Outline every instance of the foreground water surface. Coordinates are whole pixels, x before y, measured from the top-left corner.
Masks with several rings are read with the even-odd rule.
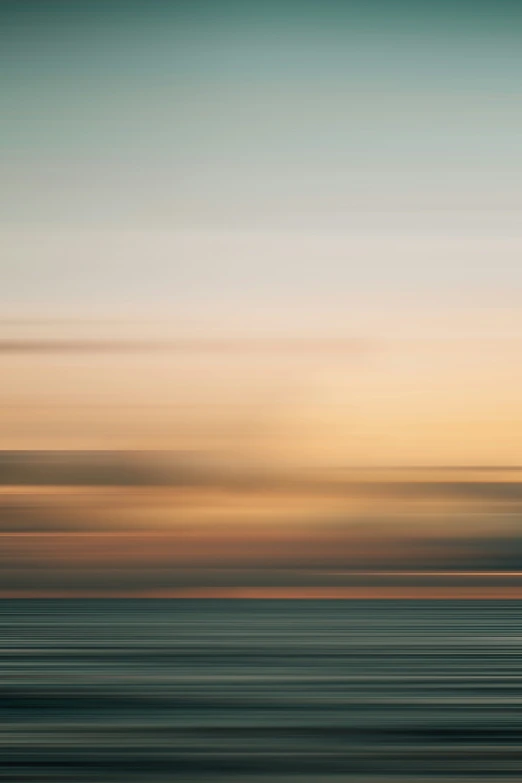
[[[520,780],[522,773],[522,613],[519,601],[135,600],[5,600],[0,603],[0,779],[8,781],[56,781],[156,783],[171,781],[228,781],[300,783],[349,781]]]

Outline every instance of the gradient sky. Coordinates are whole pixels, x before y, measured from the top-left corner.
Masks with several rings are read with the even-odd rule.
[[[187,358],[167,365],[164,358],[6,356],[2,403],[8,405],[1,446],[90,445],[99,441],[129,445],[223,445],[233,429],[245,449],[272,457],[283,439],[285,459],[359,462],[517,462],[522,423],[518,408],[522,385],[520,364],[522,249],[519,227],[522,187],[521,32],[522,10],[516,2],[242,2],[1,2],[0,76],[4,99],[0,148],[2,172],[2,267],[3,335],[42,336],[50,325],[20,323],[29,318],[86,319],[90,327],[66,322],[53,328],[58,335],[92,334],[231,336],[355,337],[374,341],[366,357],[325,358],[316,346],[309,362],[280,359]],[[180,437],[180,415],[158,413],[160,404],[190,405],[201,402],[193,427]],[[95,420],[63,414],[63,405],[113,405]],[[157,406],[141,422],[121,404]],[[17,400],[40,411],[12,408]]]
[[[124,0],[0,0],[1,171],[0,398],[0,518],[0,592],[158,592],[183,590],[374,590],[456,590],[464,575],[467,587],[520,593],[520,473],[471,471],[466,480],[457,466],[520,466],[522,435],[522,240],[520,229],[522,198],[522,6],[518,0],[259,2]],[[195,484],[163,486],[141,480],[108,487],[101,457],[100,486],[74,485],[66,463],[82,454],[90,477],[89,450],[170,449],[202,472]],[[360,465],[413,468],[363,486],[342,471]],[[414,467],[449,465],[441,481]],[[379,572],[391,568],[413,573],[400,579]],[[63,483],[52,478],[60,459]]]
[[[2,294],[10,311],[143,313],[185,319],[198,315],[242,329],[257,321],[257,328],[313,331],[326,318],[325,328],[350,330],[349,308],[385,310],[392,321],[397,309],[423,301],[432,310],[484,307],[516,307],[522,272],[516,216],[521,204],[521,10],[517,2],[411,2],[239,3],[2,2],[1,76],[4,101],[2,133],[4,268]]]

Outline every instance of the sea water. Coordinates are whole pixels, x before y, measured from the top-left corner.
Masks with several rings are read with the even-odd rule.
[[[0,780],[99,783],[163,783],[167,781],[321,783],[348,781],[522,780],[522,608],[519,601],[267,600],[39,600],[0,601]]]

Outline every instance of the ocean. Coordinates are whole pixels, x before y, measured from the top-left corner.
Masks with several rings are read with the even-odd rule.
[[[265,600],[82,600],[40,599],[0,601],[0,780],[63,783],[165,783],[169,781],[256,783],[335,783],[357,781],[522,780],[522,613],[519,601]]]

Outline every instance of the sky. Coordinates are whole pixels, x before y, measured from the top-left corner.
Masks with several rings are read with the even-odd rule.
[[[268,3],[80,2],[3,3],[1,73],[4,107],[0,153],[3,173],[2,227],[5,264],[2,292],[9,315],[159,317],[233,331],[348,332],[364,325],[364,312],[381,311],[392,329],[415,329],[417,311],[426,309],[460,331],[459,313],[469,313],[468,331],[510,331],[496,311],[517,310],[520,282],[518,216],[521,200],[520,9],[515,2],[292,2]]]
[[[520,465],[522,372],[521,250],[522,165],[520,87],[522,80],[522,7],[513,0],[432,3],[421,0],[214,2],[3,0],[0,4],[0,83],[4,104],[0,126],[1,203],[0,450],[157,450],[182,454],[215,471],[299,476],[299,492],[283,501],[273,489],[244,501],[233,493],[226,509],[280,508],[278,520],[304,515],[304,477],[360,467],[515,466]],[[196,503],[202,516],[223,506],[206,486]],[[333,503],[329,488],[313,504],[318,521]],[[458,511],[448,505],[445,525]],[[95,524],[91,509],[83,521]],[[87,502],[80,492],[77,511]]]

